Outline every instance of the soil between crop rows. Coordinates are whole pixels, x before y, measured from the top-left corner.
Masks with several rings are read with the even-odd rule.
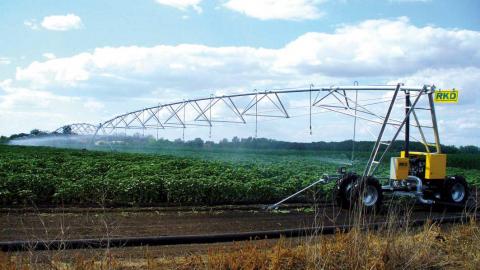
[[[311,208],[297,208],[293,207],[272,212],[268,212],[260,209],[254,210],[204,210],[163,211],[154,209],[139,211],[119,210],[102,212],[97,210],[89,209],[62,212],[57,210],[49,213],[48,211],[35,212],[14,210],[0,213],[0,241],[19,240],[61,239],[99,238],[155,236],[188,235],[243,232],[288,229],[317,226],[326,226],[346,224],[351,224],[353,220],[349,212],[331,205],[320,207],[315,211]],[[453,214],[437,209],[432,209],[428,207],[416,206],[409,215],[409,219],[444,216]],[[370,221],[384,221],[388,217],[385,213],[369,217]],[[395,211],[399,215],[394,219],[401,219],[408,215],[403,211]]]

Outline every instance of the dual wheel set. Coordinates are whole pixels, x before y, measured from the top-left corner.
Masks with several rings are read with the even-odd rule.
[[[338,180],[335,187],[335,199],[337,204],[344,209],[351,209],[358,207],[368,212],[372,212],[380,210],[383,202],[384,193],[394,193],[398,191],[414,196],[420,196],[423,202],[428,201],[434,204],[447,205],[461,207],[465,206],[469,196],[469,186],[463,176],[450,176],[443,180],[435,180],[430,183],[426,183],[424,190],[419,194],[414,190],[402,188],[382,187],[378,179],[372,176],[368,177],[364,182],[360,181],[361,177],[357,174],[353,173],[346,173],[343,177]]]

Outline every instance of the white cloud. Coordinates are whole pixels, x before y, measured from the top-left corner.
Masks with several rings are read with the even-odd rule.
[[[156,0],[156,2],[162,5],[164,5],[172,7],[185,11],[190,8],[194,9],[196,12],[201,13],[202,9],[199,4],[203,1],[201,0]]]
[[[105,106],[104,104],[98,101],[90,99],[84,103],[84,107],[89,110],[96,111],[97,111],[104,108]]]
[[[282,20],[308,20],[320,18],[324,15],[324,12],[320,11],[317,5],[325,1],[322,0],[230,0],[224,4],[225,7],[234,11],[239,12],[251,17],[263,20],[279,19]]]
[[[81,97],[76,108],[79,112],[89,107],[89,111],[100,110],[100,115],[80,121],[97,123],[109,116],[161,102],[206,96],[211,93],[229,93],[233,91],[257,89],[261,90],[273,87],[308,86],[311,82],[317,85],[350,84],[356,80],[366,83],[404,82],[408,84],[435,84],[440,87],[455,87],[461,89],[459,105],[438,105],[438,113],[441,120],[442,137],[446,143],[465,144],[478,142],[479,124],[477,119],[479,102],[475,94],[480,91],[476,84],[480,79],[480,32],[434,27],[417,27],[404,18],[392,20],[368,20],[355,25],[346,25],[339,27],[332,33],[307,33],[278,49],[246,47],[213,47],[191,44],[171,46],[137,47],[105,47],[63,58],[56,58],[31,64],[17,69],[15,84],[23,84],[36,91],[49,91],[55,96],[76,95]],[[273,135],[270,128],[266,127],[262,136]],[[347,139],[341,134],[330,139]],[[69,108],[63,107],[68,112],[72,112]],[[19,105],[22,99],[16,99]]]
[[[53,130],[64,124],[91,121],[100,115],[98,110],[103,109],[103,104],[92,98],[86,98],[58,95],[52,93],[48,91],[15,86],[12,80],[0,81],[0,119],[1,126],[0,133],[4,135],[12,133],[27,132],[35,128],[39,128],[43,130]]]
[[[65,31],[82,28],[81,27],[82,25],[82,21],[80,17],[74,14],[69,14],[65,15],[56,15],[48,16],[44,17],[41,23],[42,27],[48,30],[59,31]]]
[[[369,20],[356,25],[348,25],[337,29],[333,34],[319,33],[309,33],[305,34],[289,44],[283,50],[283,55],[276,63],[278,67],[294,68],[304,73],[320,73],[335,76],[378,76],[407,74],[430,67],[444,68],[470,66],[480,66],[480,32],[464,30],[438,28],[429,26],[425,27],[417,27],[411,24],[407,18],[403,17],[396,20]]]
[[[446,108],[458,108],[458,106],[476,104],[480,106],[480,101],[477,97],[480,90],[480,85],[478,85],[478,81],[480,81],[480,67],[463,67],[459,68],[430,68],[419,71],[411,75],[399,78],[396,80],[410,85],[433,84],[439,89],[450,89],[455,88],[460,90],[460,97],[458,105],[452,106],[446,106]]]
[[[30,81],[34,87],[62,86],[71,87],[80,85],[84,82],[97,81],[97,86],[100,82],[121,82],[125,85],[138,82],[144,82],[154,84],[162,80],[162,87],[187,87],[192,84],[202,88],[217,87],[223,87],[234,84],[238,84],[241,78],[251,80],[257,77],[263,77],[272,76],[269,64],[273,62],[279,53],[275,50],[261,49],[246,47],[209,47],[201,45],[179,45],[177,46],[159,46],[148,48],[135,46],[114,48],[109,47],[96,49],[91,53],[84,53],[66,58],[59,58],[42,62],[34,62],[26,68],[18,68],[16,75],[17,80]]]
[[[0,88],[7,94],[0,97],[0,110],[4,111],[8,111],[14,109],[18,110],[19,109],[27,110],[32,109],[34,110],[39,109],[46,109],[53,105],[52,102],[59,103],[63,103],[67,102],[70,98],[58,97],[47,91],[39,91],[26,88],[16,87],[12,86],[10,81],[6,81],[0,84]]]
[[[33,30],[38,30],[39,27],[35,19],[31,19],[29,20],[25,20],[24,23],[25,26]]]
[[[413,26],[405,17],[395,20],[369,20],[356,25],[342,26],[333,33],[307,33],[279,49],[271,49],[247,47],[213,47],[186,44],[174,46],[136,47],[106,47],[64,58],[58,58],[41,62],[34,62],[24,68],[17,68],[16,79],[28,82],[38,88],[53,86],[58,87],[88,87],[89,84],[101,92],[101,86],[106,85],[105,89],[117,89],[139,84],[144,91],[151,91],[152,85],[180,89],[201,89],[231,87],[260,86],[275,82],[283,84],[287,81],[303,81],[302,84],[308,84],[307,78],[345,78],[356,79],[366,77],[376,78],[404,76],[433,67],[438,68],[447,68],[480,67],[480,33],[475,31]]]
[[[444,104],[436,103],[436,109],[437,117],[439,120],[439,126],[442,142],[448,144],[462,145],[471,144],[480,145],[480,138],[478,134],[480,131],[480,118],[477,116],[480,115],[480,101],[477,97],[480,92],[480,86],[477,84],[480,79],[480,68],[476,67],[465,67],[463,68],[431,68],[419,71],[414,74],[404,77],[399,78],[394,81],[400,81],[410,85],[435,84],[438,89],[449,89],[454,88],[459,89],[459,100],[458,104]]]
[[[56,58],[55,54],[51,53],[44,53],[41,55],[47,59],[52,60],[50,59],[54,59]]]
[[[74,82],[80,80],[87,80],[89,77],[89,73],[84,68],[89,60],[89,54],[85,53],[68,58],[62,58],[49,60],[45,62],[39,62],[35,61],[28,66],[29,71],[25,72],[26,70],[17,67],[17,73],[16,77],[20,80],[27,79],[35,82],[36,85],[44,85],[59,82],[69,85],[73,85]]]
[[[0,57],[0,65],[8,65],[12,62],[11,61],[9,58],[5,57]]]

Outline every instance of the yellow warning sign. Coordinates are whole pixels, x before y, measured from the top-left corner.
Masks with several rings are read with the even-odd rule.
[[[434,101],[437,103],[458,103],[459,91],[455,89],[450,90],[448,89],[444,90],[436,90],[434,94]]]

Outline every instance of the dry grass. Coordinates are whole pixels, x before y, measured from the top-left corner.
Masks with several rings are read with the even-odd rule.
[[[284,241],[280,241],[272,248],[264,249],[249,245],[240,250],[228,253],[211,252],[205,256],[191,256],[181,265],[177,265],[177,269],[480,269],[480,263],[480,230],[476,222],[466,225],[459,225],[444,230],[435,225],[427,225],[416,232],[390,233],[380,232],[361,232],[355,230],[345,234],[337,234],[332,237],[325,237],[321,236],[295,247],[291,247]]]
[[[390,228],[384,231],[374,231],[368,232],[356,230],[343,234],[339,233],[333,236],[320,236],[306,239],[298,245],[286,239],[281,239],[273,247],[263,242],[255,242],[237,243],[234,249],[227,251],[219,249],[211,250],[206,254],[168,259],[156,256],[147,249],[141,258],[115,258],[107,251],[102,259],[96,260],[79,255],[66,262],[56,258],[41,264],[36,264],[17,256],[10,254],[0,254],[0,269],[88,269],[233,269],[384,269],[480,269],[480,228],[477,222],[472,221],[468,224],[451,226],[443,228],[436,225],[426,225],[415,230],[397,229]]]

